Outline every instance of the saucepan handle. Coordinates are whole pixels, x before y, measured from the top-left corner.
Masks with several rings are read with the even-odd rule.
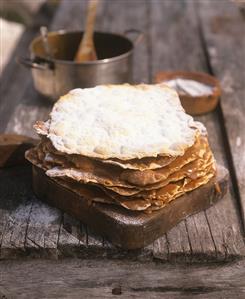
[[[144,37],[144,33],[142,31],[135,29],[129,29],[125,31],[124,30],[124,35],[128,36],[130,35],[132,36],[132,40],[135,46],[137,45],[142,41]]]
[[[28,68],[32,68],[42,70],[50,70],[54,69],[54,63],[51,62],[46,60],[34,60],[29,58],[21,57],[17,57],[17,62],[24,66]]]

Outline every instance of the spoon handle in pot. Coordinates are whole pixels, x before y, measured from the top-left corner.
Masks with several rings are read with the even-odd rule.
[[[96,60],[97,58],[93,40],[94,27],[95,23],[96,13],[98,2],[98,0],[90,0],[88,7],[88,12],[86,21],[86,25],[82,40],[81,41],[78,50],[76,54],[75,59],[76,62],[80,62],[92,60]]]
[[[48,59],[51,59],[52,57],[52,55],[50,47],[48,40],[48,31],[47,27],[43,26],[40,27],[40,32],[42,39],[45,52]]]

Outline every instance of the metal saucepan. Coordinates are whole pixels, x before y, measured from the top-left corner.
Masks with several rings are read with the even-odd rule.
[[[51,58],[45,55],[45,46],[40,36],[34,39],[30,46],[31,58],[18,58],[19,62],[24,65],[31,68],[35,87],[39,93],[54,101],[72,89],[81,87],[82,88],[91,87],[102,84],[107,84],[111,83],[118,84],[127,82],[132,84],[132,58],[134,47],[141,39],[143,34],[139,30],[132,29],[123,33],[126,35],[131,34],[135,34],[135,40],[132,41],[124,35],[99,32],[94,32],[94,39],[98,60],[79,63],[73,61],[74,57],[83,34],[81,31],[70,32],[62,31],[48,33],[48,42],[51,53]]]

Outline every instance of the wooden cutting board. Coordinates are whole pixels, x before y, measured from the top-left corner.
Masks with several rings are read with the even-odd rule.
[[[143,212],[139,212],[129,211],[123,208],[112,205],[99,203],[91,203],[77,194],[65,188],[47,176],[43,170],[33,165],[33,186],[34,192],[38,198],[60,209],[87,224],[96,233],[105,237],[115,245],[127,249],[135,249],[145,247],[159,237],[169,230],[179,222],[188,216],[208,208],[224,196],[227,190],[228,184],[228,172],[223,166],[218,166],[218,175],[207,184],[189,193],[178,198],[160,210],[147,214]]]

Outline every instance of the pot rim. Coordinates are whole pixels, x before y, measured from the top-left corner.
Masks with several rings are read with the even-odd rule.
[[[34,43],[41,39],[41,36],[38,36],[33,39],[29,46],[29,51],[34,55],[34,59],[36,58],[40,58],[48,62],[52,63],[56,63],[70,65],[78,66],[85,65],[91,65],[106,64],[120,60],[129,56],[133,53],[134,49],[134,43],[128,38],[122,34],[114,33],[111,32],[95,31],[95,33],[112,35],[120,37],[130,42],[132,49],[120,55],[114,57],[96,60],[95,61],[77,62],[69,60],[52,59],[46,58],[48,57],[40,56],[36,55],[33,49],[33,47]],[[85,31],[78,30],[74,30],[70,31],[61,29],[63,30],[52,31],[48,33],[48,36],[57,35],[62,35],[76,33],[82,33]]]

